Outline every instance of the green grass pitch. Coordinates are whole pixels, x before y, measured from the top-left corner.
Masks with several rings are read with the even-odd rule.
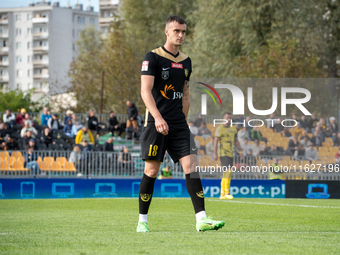
[[[0,254],[196,254],[340,254],[340,200],[264,199],[236,199],[232,201],[221,201],[217,199],[206,199],[206,208],[208,215],[212,215],[216,219],[226,221],[226,226],[218,231],[202,232],[197,232],[195,228],[195,218],[191,202],[189,198],[178,199],[174,198],[164,199],[154,197],[149,214],[150,233],[136,233],[136,228],[138,217],[138,199],[106,199],[0,200]]]

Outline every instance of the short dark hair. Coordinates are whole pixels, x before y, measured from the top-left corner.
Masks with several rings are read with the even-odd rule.
[[[173,16],[168,17],[166,21],[166,24],[170,23],[175,21],[176,22],[180,24],[186,24],[185,20],[181,17],[177,15],[173,15]]]
[[[222,117],[223,117],[228,114],[228,115],[232,115],[232,113],[228,111],[224,113]]]

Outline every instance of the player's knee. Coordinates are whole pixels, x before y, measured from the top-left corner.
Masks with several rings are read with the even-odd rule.
[[[158,168],[157,170],[155,169],[145,169],[144,173],[149,177],[154,178],[156,178],[158,174]]]

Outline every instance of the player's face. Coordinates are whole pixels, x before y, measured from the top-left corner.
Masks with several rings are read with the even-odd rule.
[[[175,46],[180,46],[183,44],[186,32],[186,24],[180,24],[177,22],[172,22],[168,24],[165,30],[165,32],[167,36],[167,40],[172,44]]]
[[[224,124],[224,126],[229,127],[230,127],[231,119],[232,121],[232,116],[228,114],[225,114],[223,118],[223,119],[227,121],[228,122]]]

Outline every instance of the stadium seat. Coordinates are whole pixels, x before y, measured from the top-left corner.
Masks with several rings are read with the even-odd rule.
[[[9,153],[6,151],[1,151],[0,154],[0,158],[3,159],[4,159],[9,157]]]
[[[327,137],[326,136],[325,141],[331,144],[332,147],[334,145],[333,141],[331,137]]]
[[[66,162],[64,166],[64,170],[67,171],[73,171],[71,172],[77,171],[75,167],[73,162]]]
[[[12,157],[19,158],[23,158],[23,156],[21,152],[19,151],[13,151],[12,153]]]
[[[29,169],[25,168],[24,165],[25,160],[23,158],[19,158],[17,159],[16,159],[12,166],[12,169],[16,171],[29,171]]]
[[[5,160],[6,161],[2,160],[0,163],[0,171],[12,171],[12,169],[9,163],[9,161]]]
[[[204,142],[205,142],[203,137],[201,136],[195,136],[195,138],[199,143],[201,146],[204,146]]]
[[[200,150],[202,149],[198,150],[198,155],[205,155],[205,154],[204,150]]]
[[[51,166],[50,170],[53,171],[63,171],[63,168],[60,162],[54,161],[51,165]]]
[[[322,142],[322,146],[325,147],[331,147],[332,146],[331,143],[327,142]]]
[[[338,147],[331,147],[329,148],[330,154],[330,155],[335,156],[337,153],[339,149]]]
[[[58,157],[57,159],[56,157],[56,162],[58,162],[63,166],[67,163],[67,159],[64,157]]]
[[[37,162],[39,167],[42,171],[47,171],[51,170],[51,165],[53,164],[54,160],[54,158],[52,157],[45,157],[43,161],[39,161],[39,158]]]

